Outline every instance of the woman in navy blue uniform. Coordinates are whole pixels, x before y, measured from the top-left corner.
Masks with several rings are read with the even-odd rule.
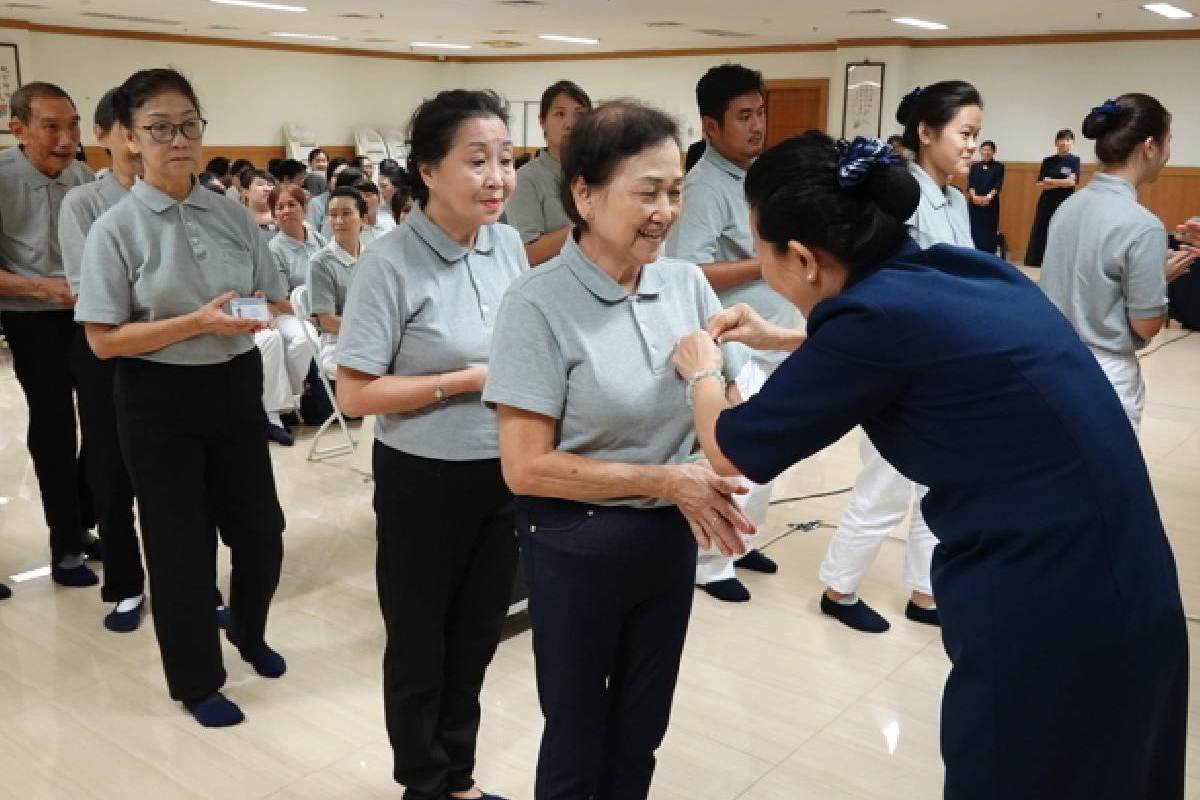
[[[993,141],[984,141],[980,147],[981,160],[971,166],[968,178],[969,215],[973,242],[978,250],[995,255],[998,245],[998,232],[1000,217],[1000,196],[1005,176],[1005,165],[995,160],[996,146]]]
[[[1056,134],[1055,143],[1056,153],[1044,159],[1039,170],[1037,184],[1041,192],[1037,205],[1024,261],[1025,266],[1040,267],[1043,259],[1051,219],[1058,208],[1078,187],[1081,175],[1081,158],[1070,153],[1075,139],[1072,130],[1064,129]]]
[[[887,460],[913,481],[930,487],[922,511],[939,539],[931,573],[952,670],[943,697],[942,742],[947,800],[1182,800],[1188,681],[1187,639],[1176,570],[1138,443],[1115,392],[1088,350],[1035,284],[994,256],[943,244],[922,251],[906,237],[903,222],[917,205],[918,187],[892,154],[859,141],[846,152],[824,134],[809,131],[759,157],[745,179],[765,279],[808,319],[808,336],[766,323],[745,305],[726,310],[676,347],[675,367],[691,380],[696,433],[714,470],[765,483],[860,425]],[[711,373],[722,366],[716,340],[793,351],[758,395],[732,410]]]

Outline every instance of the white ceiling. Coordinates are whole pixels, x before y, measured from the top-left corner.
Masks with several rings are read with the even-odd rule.
[[[567,53],[646,49],[729,47],[825,42],[847,38],[907,37],[924,38],[1060,33],[1065,32],[1200,29],[1198,17],[1176,23],[1140,9],[1138,0],[1013,0],[937,2],[930,0],[853,0],[839,2],[795,0],[514,0],[532,5],[511,6],[512,0],[274,0],[309,7],[306,13],[254,10],[214,4],[208,0],[35,0],[0,2],[0,16],[45,24],[270,41],[296,41],[268,37],[270,31],[337,35],[337,42],[303,41],[307,44],[408,52],[412,41],[442,41],[474,45],[469,51],[417,50],[467,56],[532,53]],[[933,33],[889,22],[900,15],[948,23],[949,31]],[[580,46],[538,40],[541,32],[600,38],[598,46]],[[498,39],[519,42],[521,47],[501,50],[481,42]],[[1176,0],[1176,4],[1200,14],[1200,0]],[[88,15],[111,14],[150,18],[140,22]],[[850,14],[861,9],[884,9],[884,14]],[[716,36],[703,30],[735,32],[744,36]],[[648,26],[656,22],[679,23],[671,26]]]

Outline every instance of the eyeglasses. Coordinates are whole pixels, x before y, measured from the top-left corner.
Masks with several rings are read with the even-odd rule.
[[[194,141],[201,139],[207,125],[207,120],[198,117],[189,119],[181,123],[177,124],[166,121],[157,122],[151,125],[141,126],[143,130],[148,131],[152,139],[156,142],[165,144],[173,141],[177,134],[182,134],[186,139]]]

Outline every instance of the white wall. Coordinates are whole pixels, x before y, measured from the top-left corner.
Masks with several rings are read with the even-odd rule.
[[[913,50],[908,75],[911,83],[923,85],[947,78],[959,78],[973,82],[982,93],[985,105],[984,136],[997,142],[1000,160],[1036,161],[1052,153],[1054,133],[1061,128],[1072,128],[1078,138],[1075,151],[1085,162],[1094,160],[1093,144],[1080,136],[1081,123],[1090,108],[1124,92],[1141,91],[1157,97],[1174,115],[1173,165],[1200,167],[1200,40],[1115,43],[1035,45],[967,48],[934,48]]]
[[[21,46],[23,78],[57,81],[73,94],[86,119],[98,95],[140,67],[170,64],[183,70],[195,83],[210,122],[209,144],[263,145],[281,143],[280,125],[293,120],[311,128],[323,144],[350,144],[353,124],[404,125],[417,102],[443,88],[493,88],[512,101],[537,101],[544,87],[561,78],[575,80],[596,99],[632,96],[660,106],[680,119],[686,141],[698,139],[700,123],[694,100],[695,81],[712,65],[733,60],[761,70],[768,79],[829,78],[830,85],[829,129],[840,133],[845,63],[869,59],[886,63],[882,134],[895,132],[894,112],[901,96],[915,86],[958,77],[976,83],[985,99],[985,137],[997,140],[1002,160],[1037,161],[1051,150],[1053,132],[1062,127],[1077,129],[1090,106],[1125,91],[1142,90],[1158,97],[1175,113],[1174,165],[1200,166],[1200,83],[1196,80],[1200,40],[955,48],[877,47],[799,53],[473,64],[422,62],[100,38],[0,29],[0,41],[15,41]],[[526,133],[520,119],[514,123],[514,137],[535,146],[543,144],[534,111]],[[1090,144],[1082,140],[1076,150],[1086,161],[1094,158]]]
[[[321,143],[348,144],[354,140],[350,129],[357,124],[404,125],[416,104],[438,85],[445,64],[307,53],[34,33],[30,36],[37,67],[35,78],[59,84],[71,94],[87,123],[98,98],[138,68],[173,65],[192,81],[210,125],[204,141],[211,145],[231,144],[244,145],[282,144],[282,124],[296,121],[314,132]],[[90,125],[85,125],[84,143],[91,144]]]

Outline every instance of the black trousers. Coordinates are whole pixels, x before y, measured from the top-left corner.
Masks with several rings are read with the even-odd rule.
[[[447,793],[471,788],[480,715],[479,697],[485,673],[499,642],[516,565],[517,549],[511,495],[503,481],[498,460],[457,462],[428,459],[403,453],[376,441],[373,453],[378,544],[377,561],[378,593],[387,635],[383,671],[386,725],[394,754],[394,779],[406,787],[405,800],[442,800]]]
[[[134,521],[132,484],[121,452],[117,428],[114,388],[116,361],[97,359],[88,344],[83,326],[77,324],[72,356],[73,372],[75,376],[79,418],[83,441],[82,456],[105,553],[101,598],[109,603],[141,595],[144,591],[145,579],[138,536]]]
[[[545,723],[537,769],[535,800],[639,800],[648,796],[656,761],[654,755],[666,732],[693,598],[696,545],[685,520],[676,508],[645,510],[624,507],[604,508],[563,501],[522,497],[517,499],[517,520],[528,583],[538,690]]]
[[[171,697],[177,700],[200,699],[222,688],[226,678],[213,608],[216,556],[212,529],[215,524],[231,552],[230,611],[243,648],[253,648],[263,642],[269,606],[280,577],[284,517],[279,505],[267,443],[262,434],[266,422],[261,400],[262,364],[257,348],[220,365],[178,366],[121,358],[116,367],[115,396],[120,442],[136,492],[152,600],[154,623]]]
[[[53,561],[58,562],[65,556],[79,554],[82,548],[82,533],[94,523],[76,436],[75,379],[72,368],[72,350],[77,329],[71,310],[0,312],[0,322],[13,354],[14,371],[25,395],[29,411],[27,444],[38,480],[45,518],[50,531],[50,544]]]

